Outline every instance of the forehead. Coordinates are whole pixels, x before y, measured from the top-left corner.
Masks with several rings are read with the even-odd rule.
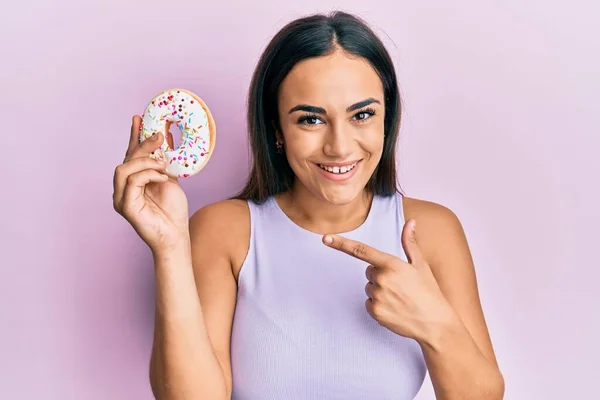
[[[281,106],[291,106],[302,103],[330,108],[345,108],[349,105],[370,97],[380,100],[383,105],[383,87],[379,76],[367,60],[354,56],[350,56],[340,51],[337,51],[330,55],[303,60],[294,66],[281,84],[279,95],[279,101]]]

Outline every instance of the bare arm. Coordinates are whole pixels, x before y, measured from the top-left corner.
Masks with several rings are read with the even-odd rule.
[[[156,317],[153,348],[150,366],[150,377],[153,393],[157,399],[229,399],[231,395],[231,370],[229,358],[230,335],[237,288],[231,267],[231,244],[236,242],[235,229],[227,235],[224,228],[232,228],[231,218],[239,217],[240,205],[223,202],[201,208],[190,220],[190,239],[182,241],[181,245],[167,253],[154,254],[157,286]]]
[[[417,241],[428,259],[432,271],[443,293],[456,313],[452,324],[434,333],[427,342],[422,345],[437,399],[502,399],[504,394],[504,380],[498,366],[480,302],[474,265],[462,225],[454,213],[445,207],[431,202],[419,202],[407,199],[407,218],[415,218],[417,222]]]

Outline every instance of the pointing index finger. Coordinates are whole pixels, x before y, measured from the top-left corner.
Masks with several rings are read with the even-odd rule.
[[[327,234],[323,238],[323,242],[328,246],[375,266],[385,266],[390,259],[391,255],[378,250],[358,241],[353,240],[336,235]]]

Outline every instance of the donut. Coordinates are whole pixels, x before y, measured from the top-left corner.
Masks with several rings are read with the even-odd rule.
[[[214,149],[215,141],[216,126],[210,111],[203,100],[193,93],[187,90],[178,88],[166,90],[160,93],[149,102],[142,116],[142,122],[140,127],[139,138],[140,143],[161,131],[165,138],[160,148],[151,153],[150,157],[157,160],[165,160],[167,164],[165,171],[168,175],[178,178],[185,178],[196,174],[202,170],[208,162]],[[182,140],[180,146],[175,149],[171,149],[166,139],[171,124],[176,124],[182,134]]]

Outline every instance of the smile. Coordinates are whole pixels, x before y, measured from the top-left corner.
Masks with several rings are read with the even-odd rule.
[[[339,163],[332,163],[328,164],[314,163],[316,170],[319,171],[322,176],[329,180],[337,182],[348,181],[355,175],[362,160],[356,160],[351,162]]]
[[[341,166],[337,165],[333,166],[322,164],[317,164],[320,168],[334,174],[344,174],[349,172],[353,169],[354,169],[358,162],[354,162],[351,164],[343,165]]]

